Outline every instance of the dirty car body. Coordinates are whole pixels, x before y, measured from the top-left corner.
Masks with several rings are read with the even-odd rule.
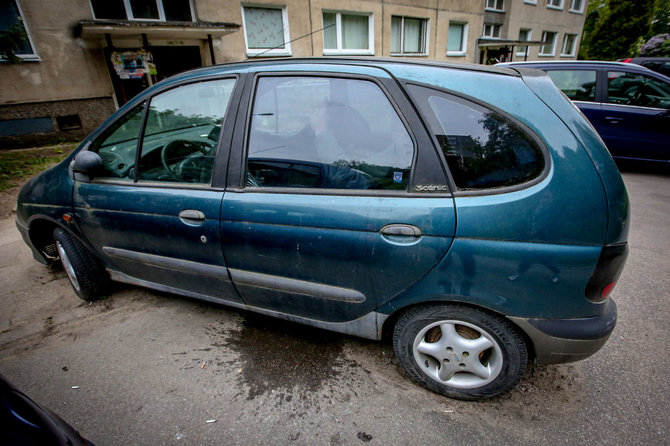
[[[605,343],[616,323],[616,304],[608,297],[626,261],[629,205],[623,182],[606,148],[578,110],[538,71],[357,59],[293,59],[223,65],[187,72],[157,84],[121,108],[62,163],[31,180],[20,193],[16,224],[39,262],[61,260],[79,297],[90,300],[107,293],[107,278],[240,308],[374,340],[392,332],[395,352],[410,377],[431,390],[454,398],[474,399],[491,397],[515,386],[530,360],[545,363],[576,361],[592,354]]]

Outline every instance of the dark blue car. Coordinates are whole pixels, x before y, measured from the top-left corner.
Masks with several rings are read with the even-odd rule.
[[[396,356],[411,377],[429,389],[458,399],[490,398],[515,386],[529,362],[548,363],[576,361],[592,354],[606,342],[616,323],[616,305],[609,296],[623,267],[627,254],[628,201],[623,182],[609,153],[589,124],[546,76],[537,71],[359,59],[291,59],[221,65],[184,73],[155,85],[116,112],[64,162],[29,181],[18,197],[17,226],[39,262],[61,261],[78,296],[91,300],[110,293],[109,279],[214,302],[371,339],[392,333]]]
[[[547,72],[556,85],[575,103],[597,130],[614,158],[620,160],[637,160],[660,163],[670,163],[670,78],[639,65],[626,63],[585,61],[573,62],[518,62],[499,65],[510,67],[536,68]]]

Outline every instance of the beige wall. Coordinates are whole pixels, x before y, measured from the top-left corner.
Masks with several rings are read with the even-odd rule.
[[[576,55],[585,19],[585,12],[580,14],[569,12],[570,0],[564,0],[563,10],[557,10],[546,7],[546,0],[538,0],[537,5],[528,4],[521,0],[505,0],[510,3],[508,26],[508,39],[518,39],[520,28],[532,29],[531,40],[541,40],[543,31],[558,32],[554,57],[539,56],[539,46],[530,46],[528,60],[548,60],[557,59],[572,60],[576,59]],[[577,45],[574,57],[560,57],[564,37],[566,33],[577,35]],[[583,9],[586,11],[586,4]]]
[[[35,51],[42,61],[16,64],[0,63],[0,76],[3,80],[0,92],[0,104],[23,102],[100,97],[112,95],[112,88],[100,48],[88,48],[85,43],[73,37],[73,28],[77,21],[83,19],[91,19],[92,15],[88,0],[53,1],[35,0],[19,0]]]

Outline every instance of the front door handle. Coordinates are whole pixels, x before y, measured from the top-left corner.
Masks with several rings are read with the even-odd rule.
[[[188,225],[199,225],[205,222],[206,218],[205,214],[201,211],[188,209],[189,210],[184,210],[179,213],[179,217],[182,222]]]
[[[381,234],[385,236],[392,236],[409,237],[415,238],[423,236],[421,230],[417,227],[411,225],[401,224],[393,224],[385,226],[381,231]]]

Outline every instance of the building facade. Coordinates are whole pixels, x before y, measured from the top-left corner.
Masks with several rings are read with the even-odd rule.
[[[587,0],[337,0],[261,0],[250,2],[228,0],[0,0],[0,32],[20,31],[22,37],[13,52],[22,62],[14,63],[0,57],[0,148],[19,147],[59,139],[78,139],[92,130],[117,108],[143,89],[168,76],[190,68],[253,58],[327,56],[372,56],[465,63],[494,63],[498,61],[575,58],[583,26]]]

